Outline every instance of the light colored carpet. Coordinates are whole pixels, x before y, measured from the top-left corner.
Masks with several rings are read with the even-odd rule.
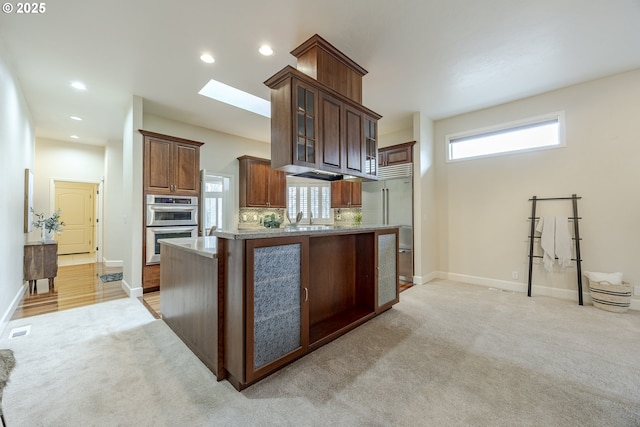
[[[9,347],[16,352],[17,365],[5,390],[3,408],[9,426],[288,426],[640,426],[640,313],[615,314],[561,300],[510,293],[446,281],[437,281],[402,292],[401,301],[391,310],[240,393],[225,382],[216,382],[214,377],[161,320],[155,320],[137,300],[125,299],[11,322],[0,342],[0,348]],[[7,335],[12,328],[32,324],[29,336],[7,340]]]

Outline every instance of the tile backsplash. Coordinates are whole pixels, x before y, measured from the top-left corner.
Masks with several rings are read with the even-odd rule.
[[[285,219],[285,209],[255,208],[240,208],[239,215],[239,228],[246,227],[250,227],[254,226],[257,227],[262,224],[262,219],[267,215],[274,214],[282,219]]]
[[[357,214],[361,214],[362,210],[359,208],[344,208],[340,209],[333,209],[334,213],[334,225],[354,225],[354,219]]]
[[[254,208],[240,208],[238,228],[257,227],[261,226],[263,218],[267,215],[275,214],[275,215],[283,220],[283,224],[288,224],[284,209]],[[332,209],[333,213],[334,223],[336,225],[353,225],[355,216],[361,213],[361,208],[343,208],[341,209]]]

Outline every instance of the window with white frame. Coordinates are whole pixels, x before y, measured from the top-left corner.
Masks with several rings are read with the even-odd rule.
[[[333,222],[331,207],[331,187],[330,182],[294,177],[287,177],[287,213],[293,222],[299,212],[303,212],[301,223],[325,224]]]
[[[212,227],[223,228],[224,187],[224,177],[207,175],[203,183],[203,218],[204,234],[206,235]]]
[[[560,112],[508,123],[492,127],[475,130],[446,136],[447,149],[447,161],[455,161],[473,158],[507,154],[519,151],[529,151],[564,146],[564,112]]]

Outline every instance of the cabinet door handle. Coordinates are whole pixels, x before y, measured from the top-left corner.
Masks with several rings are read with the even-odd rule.
[[[308,288],[305,287],[304,290],[305,295],[304,300],[306,303],[308,300]]]

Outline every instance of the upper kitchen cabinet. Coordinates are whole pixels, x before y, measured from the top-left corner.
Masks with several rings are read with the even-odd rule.
[[[298,59],[297,69],[287,66],[264,83],[271,88],[271,164],[273,168],[292,173],[301,173],[316,170],[376,180],[377,164],[372,164],[371,159],[377,159],[377,122],[382,116],[361,105],[362,91],[361,78],[367,72],[330,44],[316,35],[292,52]]]
[[[339,181],[335,181],[331,183],[331,208],[347,208],[362,207],[362,182],[354,182],[341,180]]]
[[[144,137],[144,193],[159,194],[168,194],[198,196],[199,190],[199,171],[200,167],[199,156],[199,150],[204,143],[160,134],[143,130],[139,130]]]
[[[239,199],[240,207],[259,207],[282,208],[286,208],[286,175],[284,172],[272,169],[270,160],[247,156],[238,157],[239,163],[239,178],[240,182]]]
[[[413,155],[413,148],[415,141],[405,143],[382,148],[378,149],[378,160],[379,166],[392,166],[397,164],[412,163]]]
[[[376,177],[378,172],[378,167],[377,163],[378,159],[377,134],[377,120],[369,117],[365,117],[365,154],[364,152],[365,160],[364,171],[367,177]]]

